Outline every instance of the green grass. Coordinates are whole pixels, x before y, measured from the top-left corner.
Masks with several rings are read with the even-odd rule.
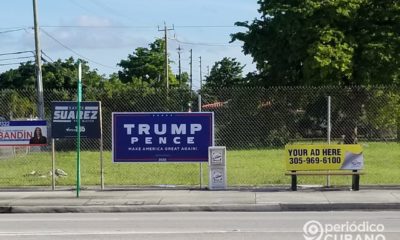
[[[106,186],[127,185],[184,185],[191,186],[199,184],[199,163],[135,163],[115,164],[111,163],[111,152],[104,152],[104,159],[105,181]],[[227,151],[227,163],[228,185],[236,185],[255,186],[289,184],[291,178],[284,175],[285,171],[283,149],[277,150],[251,150]],[[51,152],[39,152],[0,160],[0,187],[25,186],[51,186],[51,179],[49,173],[51,169]],[[400,184],[400,143],[379,143],[371,142],[363,144],[365,160],[365,169],[366,175],[361,176],[361,184]],[[99,152],[83,151],[81,155],[81,166],[82,186],[89,185],[100,185],[100,169]],[[76,179],[76,152],[56,152],[56,168],[60,168],[67,172],[68,176],[57,179],[57,186],[74,186]],[[317,177],[302,176],[298,177],[299,184],[315,184],[320,185],[326,183],[326,177],[322,176]],[[351,185],[351,177],[342,176],[331,176],[331,185]],[[203,164],[203,183],[208,184],[208,173],[207,164]],[[33,170],[36,174],[30,175]]]
[[[284,157],[284,149],[280,150],[262,150],[228,151],[228,169],[229,183],[236,185],[254,185],[277,184],[290,184],[290,177],[284,175],[285,170]],[[371,184],[375,185],[384,184],[400,184],[400,144],[396,143],[383,143],[372,142],[368,143],[361,143],[363,147],[365,163],[365,170],[366,174],[361,176],[361,180],[360,184]],[[326,176],[298,176],[298,184],[313,184],[322,185],[326,183]],[[331,176],[331,185],[351,185],[351,176]]]

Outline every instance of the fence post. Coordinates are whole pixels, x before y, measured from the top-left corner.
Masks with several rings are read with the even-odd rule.
[[[331,143],[331,96],[328,96],[327,100],[327,141],[330,146]],[[330,175],[327,175],[326,182],[327,187],[330,187]],[[329,170],[328,171],[329,173]]]
[[[101,190],[104,190],[104,165],[103,152],[104,148],[103,137],[103,126],[102,111],[101,100],[99,103],[99,111],[100,129],[100,166],[100,178]]]
[[[56,139],[52,138],[52,144],[51,142],[52,150],[52,189],[54,192],[55,188],[55,140]]]
[[[200,162],[199,170],[199,174],[200,188],[201,190],[203,183],[203,169],[202,162]],[[198,108],[199,110],[197,111],[201,112],[202,110],[202,98],[200,93],[198,96]]]

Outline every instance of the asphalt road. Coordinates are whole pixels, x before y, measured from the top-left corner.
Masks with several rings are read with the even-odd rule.
[[[170,213],[98,213],[42,214],[0,214],[0,239],[14,240],[19,239],[37,239],[44,240],[77,239],[82,240],[97,239],[172,239],[176,240],[185,239],[247,239],[256,240],[261,239],[284,240],[305,239],[303,235],[307,234],[308,240],[333,239],[330,235],[326,239],[327,233],[337,235],[337,239],[346,239],[344,235],[350,235],[354,238],[346,238],[350,240],[355,238],[357,234],[367,235],[377,240],[388,239],[398,239],[400,235],[400,212],[243,212],[172,212]],[[343,231],[321,232],[319,227],[326,229],[332,227],[341,227]],[[303,232],[305,226],[307,233]],[[309,223],[304,225],[311,220],[315,221]],[[369,232],[364,231],[365,227]]]

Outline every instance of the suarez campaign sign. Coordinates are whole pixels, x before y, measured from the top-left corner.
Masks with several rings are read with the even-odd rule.
[[[112,113],[112,157],[114,163],[133,162],[208,162],[208,147],[214,146],[214,118],[213,113],[204,112],[198,113],[167,113],[158,112],[154,113]]]
[[[52,104],[52,138],[76,138],[77,134],[77,120],[78,116],[77,109],[77,103],[70,101],[53,101]],[[86,101],[81,103],[80,119],[81,121],[80,126],[81,138],[100,138],[100,110],[101,106],[100,102],[94,102]]]

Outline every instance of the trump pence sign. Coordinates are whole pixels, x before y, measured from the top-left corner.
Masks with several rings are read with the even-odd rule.
[[[214,118],[213,113],[202,112],[200,113],[112,113],[112,154],[113,162],[117,163],[130,162],[208,162],[208,148],[214,145]]]

